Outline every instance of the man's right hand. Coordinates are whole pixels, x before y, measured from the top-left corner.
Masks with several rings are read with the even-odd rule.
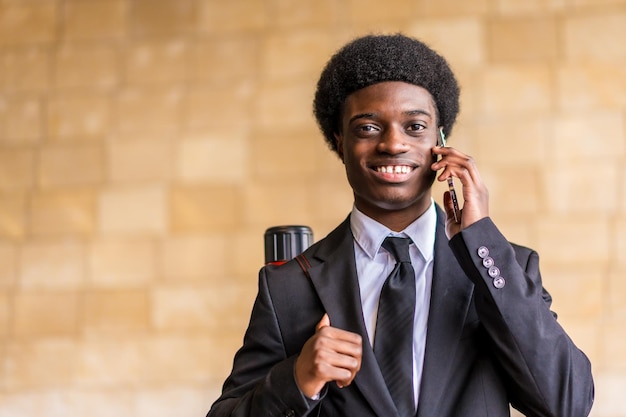
[[[325,314],[316,327],[316,332],[304,345],[295,365],[295,378],[299,388],[307,397],[311,398],[320,392],[327,382],[335,381],[340,388],[350,385],[360,368],[362,355],[362,337],[357,334],[336,328],[330,326],[329,314]]]

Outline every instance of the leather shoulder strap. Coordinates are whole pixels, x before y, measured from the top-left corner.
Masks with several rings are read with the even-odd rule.
[[[298,263],[307,277],[310,279],[309,269],[311,268],[311,265],[308,260],[304,255],[305,254],[300,254],[295,257],[295,259]]]

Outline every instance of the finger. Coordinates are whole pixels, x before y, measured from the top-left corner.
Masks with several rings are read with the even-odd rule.
[[[446,215],[447,219],[454,219],[454,208],[451,196],[449,191],[445,191],[443,195],[444,210],[445,210]]]
[[[316,331],[318,331],[323,328],[325,327],[329,327],[330,325],[330,321],[329,317],[327,313],[325,313],[323,317],[321,319],[316,326]]]

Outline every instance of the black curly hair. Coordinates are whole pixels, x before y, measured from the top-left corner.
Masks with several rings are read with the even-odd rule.
[[[443,127],[446,135],[450,135],[459,110],[459,88],[456,78],[445,59],[421,41],[401,34],[391,35],[369,35],[355,39],[343,47],[333,55],[320,75],[313,104],[313,111],[323,135],[331,150],[338,152],[334,134],[340,132],[340,120],[342,108],[346,98],[353,92],[377,83],[387,81],[401,81],[420,86],[429,91],[435,102],[438,114],[439,125]]]

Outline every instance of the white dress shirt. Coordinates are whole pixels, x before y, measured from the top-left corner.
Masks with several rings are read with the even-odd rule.
[[[372,346],[375,338],[377,314],[380,295],[384,282],[396,264],[395,258],[381,246],[385,238],[390,236],[411,238],[413,242],[408,249],[416,277],[416,305],[414,321],[413,354],[413,382],[416,407],[418,402],[423,364],[432,281],[433,261],[436,226],[436,209],[433,201],[425,213],[400,233],[393,232],[385,226],[368,217],[353,206],[350,218],[351,229],[354,237],[355,259],[364,319],[369,341]]]

